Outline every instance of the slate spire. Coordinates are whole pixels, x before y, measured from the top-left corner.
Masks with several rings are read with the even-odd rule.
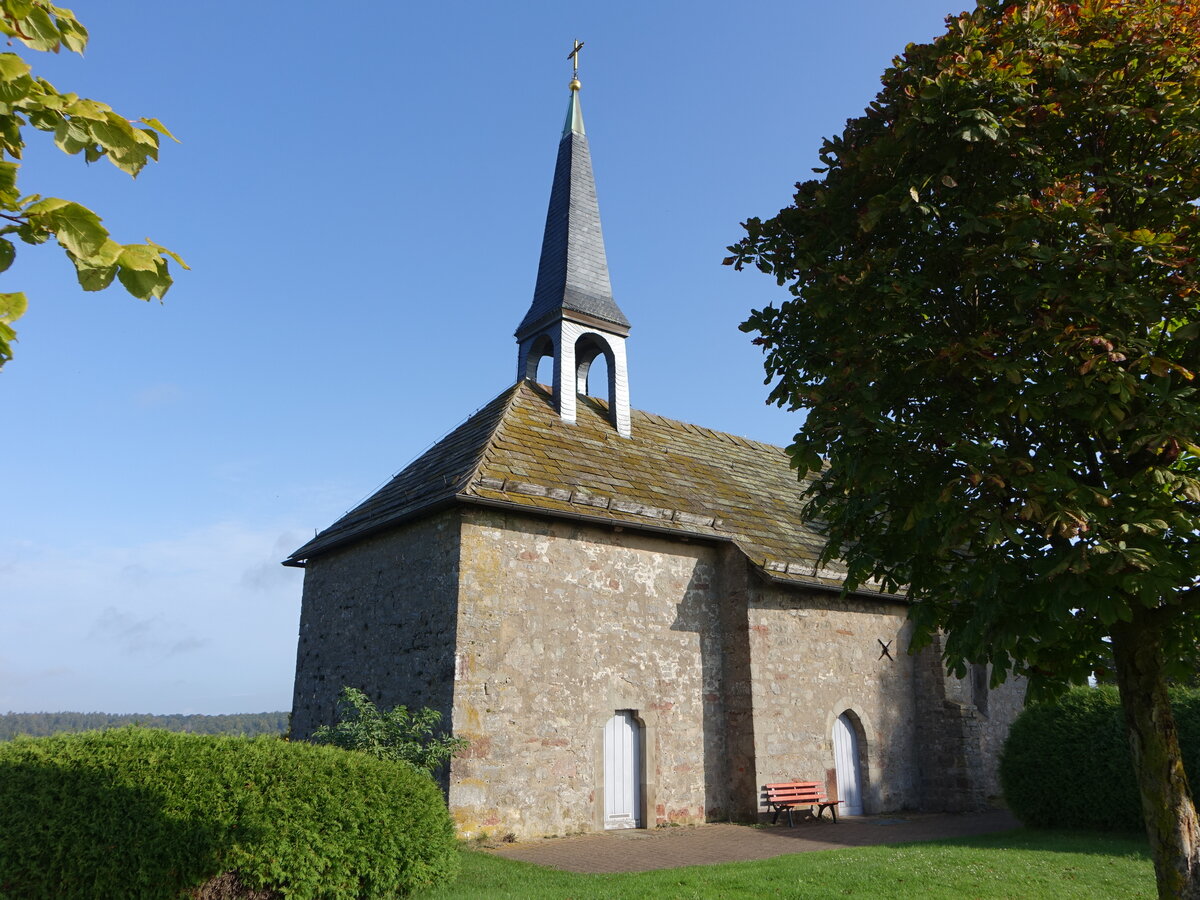
[[[578,394],[589,394],[588,374],[594,361],[602,355],[607,365],[608,415],[618,434],[630,437],[630,404],[625,343],[631,326],[612,296],[589,150],[579,99],[580,83],[576,74],[570,83],[571,97],[559,147],[533,301],[516,332],[518,347],[518,379],[537,381],[539,360],[550,356],[553,360],[553,401],[563,422],[575,423]],[[578,64],[578,52],[583,44],[577,41],[570,57]]]
[[[561,315],[599,320],[626,335],[631,325],[613,299],[607,263],[588,141],[584,128],[577,79],[572,81],[571,97],[559,146],[533,301],[516,332],[518,341]]]

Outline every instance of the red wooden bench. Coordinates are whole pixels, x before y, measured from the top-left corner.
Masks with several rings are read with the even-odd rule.
[[[808,781],[797,781],[784,783],[766,784],[763,788],[764,799],[768,807],[774,811],[772,824],[777,823],[781,811],[787,811],[789,827],[793,827],[793,809],[799,807],[807,807],[806,814],[814,818],[822,818],[825,809],[830,808],[834,823],[837,823],[837,806],[841,801],[827,797],[822,785],[818,782]],[[818,811],[813,816],[813,807]]]

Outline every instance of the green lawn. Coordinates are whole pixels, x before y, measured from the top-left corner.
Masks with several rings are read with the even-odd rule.
[[[1084,898],[1103,900],[1155,897],[1154,876],[1144,839],[1139,836],[1021,830],[966,839],[795,854],[769,860],[612,875],[581,875],[553,870],[473,851],[463,851],[463,875],[449,888],[417,894],[419,900],[571,898],[575,900],[630,898],[775,898],[908,898],[962,900],[973,898],[1013,898],[1017,900]]]

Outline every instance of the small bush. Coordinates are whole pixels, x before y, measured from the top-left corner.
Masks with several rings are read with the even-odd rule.
[[[1005,799],[1016,816],[1027,826],[1046,828],[1139,829],[1143,827],[1141,808],[1120,702],[1115,687],[1076,688],[1054,703],[1037,704],[1024,710],[1012,726],[1000,758],[1000,778]],[[1175,689],[1171,695],[1187,772],[1200,774],[1200,691]]]
[[[458,864],[454,833],[441,793],[431,780],[409,766],[337,749],[264,737],[253,739],[182,734],[131,727],[110,731],[13,740],[0,748],[0,897],[93,900],[100,897],[179,898],[222,876],[253,889],[276,891],[289,898],[392,898],[454,877]]]
[[[455,755],[465,750],[470,744],[466,739],[444,734],[434,734],[442,713],[427,707],[412,713],[402,705],[382,713],[363,691],[345,685],[338,699],[338,724],[321,726],[312,735],[313,742],[330,744],[349,750],[360,751],[384,760],[402,760],[431,775]]]

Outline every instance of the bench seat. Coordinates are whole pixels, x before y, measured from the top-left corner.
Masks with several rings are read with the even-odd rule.
[[[806,813],[813,818],[821,819],[825,808],[830,809],[834,823],[837,823],[837,807],[840,801],[827,795],[822,784],[814,781],[794,781],[782,783],[766,784],[763,788],[764,799],[769,809],[773,810],[772,824],[777,823],[781,811],[787,811],[789,827],[794,827],[793,809],[807,807]],[[813,808],[817,809],[814,816]]]

